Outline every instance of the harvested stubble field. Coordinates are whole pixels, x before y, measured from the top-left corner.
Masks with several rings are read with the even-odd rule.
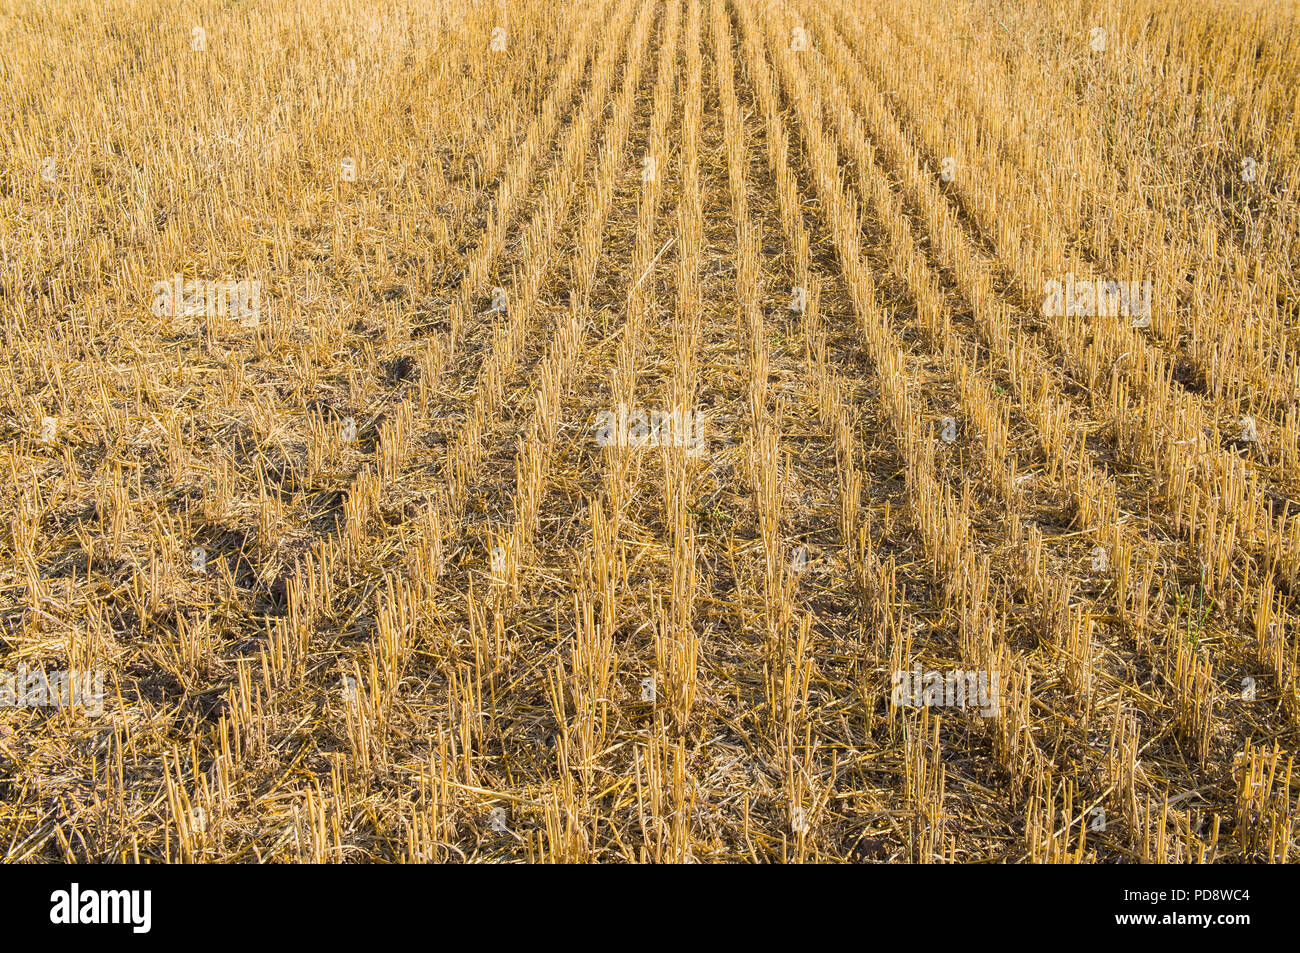
[[[6,861],[507,861],[1278,862],[1297,859],[1300,602],[1300,288],[1296,287],[1300,31],[1284,4],[1175,1],[540,0],[502,5],[452,1],[0,2],[0,401],[0,840]],[[44,693],[63,671],[85,690]]]

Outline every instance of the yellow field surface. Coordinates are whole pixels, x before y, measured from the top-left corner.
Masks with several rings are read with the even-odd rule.
[[[0,857],[12,862],[1287,862],[1300,858],[1300,411],[1300,17],[1291,3],[1194,0],[519,0],[0,1]]]

